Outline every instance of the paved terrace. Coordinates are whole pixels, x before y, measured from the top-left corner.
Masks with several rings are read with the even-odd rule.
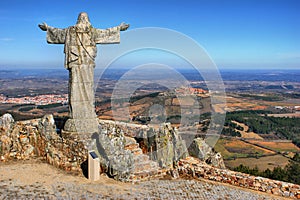
[[[205,180],[196,180],[192,179],[188,180],[183,179],[173,180],[154,180],[141,182],[137,184],[125,183],[120,182],[101,176],[100,180],[95,182],[91,182],[83,176],[74,176],[56,168],[38,159],[37,160],[17,161],[10,161],[7,163],[0,163],[0,199],[233,199],[237,200],[241,199],[284,199],[284,198],[229,185]]]

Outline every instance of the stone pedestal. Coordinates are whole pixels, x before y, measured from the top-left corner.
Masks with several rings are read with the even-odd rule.
[[[68,119],[65,124],[64,127],[64,131],[68,132],[85,133],[93,133],[98,132],[98,129],[99,123],[97,118],[94,118],[90,119]]]
[[[76,132],[70,132],[62,130],[61,133],[62,138],[66,140],[74,141],[75,142],[79,142],[83,144],[86,151],[89,151],[92,143],[92,137],[93,133],[87,133],[87,132],[84,134]]]

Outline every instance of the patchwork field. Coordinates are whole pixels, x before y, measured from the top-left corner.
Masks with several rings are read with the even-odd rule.
[[[294,156],[296,152],[300,152],[300,148],[295,145],[290,141],[273,141],[251,140],[246,140],[244,141],[237,138],[229,137],[224,138],[220,138],[215,145],[214,149],[222,154],[226,167],[231,168],[231,169],[240,165],[241,164],[248,167],[253,168],[257,166],[260,171],[266,170],[268,167],[271,171],[275,167],[282,167],[282,168],[288,164],[290,159]]]
[[[234,138],[220,138],[216,144],[214,148],[217,152],[220,152],[225,160],[238,158],[253,157],[257,157],[275,154],[275,152],[270,150],[259,147]]]
[[[291,113],[277,114],[268,114],[268,116],[277,117],[300,117],[300,112],[296,112],[298,113]]]
[[[238,98],[234,96],[227,96],[226,99],[226,108],[228,112],[239,110],[262,110],[268,108],[267,103],[264,102],[252,101],[248,99],[249,100],[246,100],[243,98],[238,97]]]
[[[264,141],[250,140],[247,142],[250,142],[254,144],[256,144],[263,147],[270,149],[274,151],[281,152],[300,152],[300,148],[298,147],[290,141],[283,142],[277,141]]]
[[[229,93],[227,93],[226,100],[226,110],[229,112],[240,110],[264,110],[268,108],[268,107],[281,106],[298,106],[300,102],[299,101],[298,99],[288,99],[284,100],[279,99],[275,101],[274,102],[274,98],[270,98],[269,102],[266,98],[258,99],[252,98],[250,94],[250,96],[241,96],[237,94]],[[291,116],[295,115],[295,117],[300,117],[299,112],[298,114],[294,114]],[[277,117],[281,117],[280,115]]]
[[[282,168],[288,164],[289,162],[289,158],[287,158],[281,155],[271,155],[273,156],[268,156],[257,158],[238,158],[234,160],[224,160],[226,167],[231,168],[233,168],[238,166],[241,164],[242,164],[251,168],[258,167],[259,170],[262,171],[266,170],[268,167],[271,171],[274,167],[278,167],[278,166]]]
[[[118,99],[111,105],[110,101],[96,102],[96,111],[99,118],[104,119],[112,119],[116,120],[127,121],[136,117],[152,117],[153,119],[158,118],[161,123],[166,121],[166,119],[174,125],[179,124],[181,115],[187,115],[191,117],[191,125],[195,121],[200,114],[205,113],[211,112],[211,105],[210,98],[203,98],[199,99],[182,96],[178,98],[172,94],[166,93],[163,95],[159,93],[153,93],[140,96],[135,96],[130,99],[130,102],[123,102],[122,99],[118,100]],[[111,109],[114,109],[114,113],[111,112]],[[140,123],[135,121],[132,123]],[[193,119],[194,115],[197,118]],[[129,112],[124,112],[127,111],[127,107]],[[127,117],[130,116],[130,119]]]

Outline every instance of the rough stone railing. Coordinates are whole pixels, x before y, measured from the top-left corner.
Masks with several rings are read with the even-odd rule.
[[[279,181],[266,178],[253,176],[248,174],[237,172],[226,169],[221,169],[213,167],[195,158],[191,157],[187,157],[186,159],[181,159],[178,164],[177,172],[182,176],[190,176],[194,178],[202,178],[214,181],[221,182],[237,186],[259,191],[280,196],[300,199],[300,185]]]
[[[141,149],[142,149],[143,153],[149,155],[150,159],[159,163],[160,167],[165,168],[172,168],[174,164],[181,158],[185,158],[188,154],[187,148],[178,131],[173,128],[170,123],[163,123],[157,126],[142,125],[106,120],[100,120],[100,126],[108,132],[120,132],[126,136],[135,138],[138,142]]]
[[[104,130],[105,129],[111,132],[113,131],[118,132],[123,132],[125,136],[134,137],[141,137],[145,134],[146,134],[149,129],[150,129],[149,126],[145,125],[141,125],[129,123],[122,122],[118,121],[106,120],[99,120],[100,124]]]
[[[5,127],[3,125],[0,134],[0,160],[3,161],[11,159],[17,159],[21,160],[28,159],[32,157],[42,157],[50,164],[62,169],[79,173],[82,173],[82,168],[87,158],[87,150],[84,143],[75,135],[70,135],[63,137],[57,134],[55,124],[52,115],[46,115],[41,119],[37,119],[25,121],[14,122],[12,121],[10,125]]]

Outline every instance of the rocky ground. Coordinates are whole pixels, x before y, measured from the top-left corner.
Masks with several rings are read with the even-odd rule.
[[[100,180],[95,182],[91,182],[83,176],[69,174],[52,166],[47,164],[37,158],[36,160],[18,161],[0,162],[0,199],[281,199],[280,197],[232,186],[225,184],[213,182],[205,180],[189,180],[185,179],[169,180],[156,180],[146,181],[135,184],[119,182],[102,175]]]

